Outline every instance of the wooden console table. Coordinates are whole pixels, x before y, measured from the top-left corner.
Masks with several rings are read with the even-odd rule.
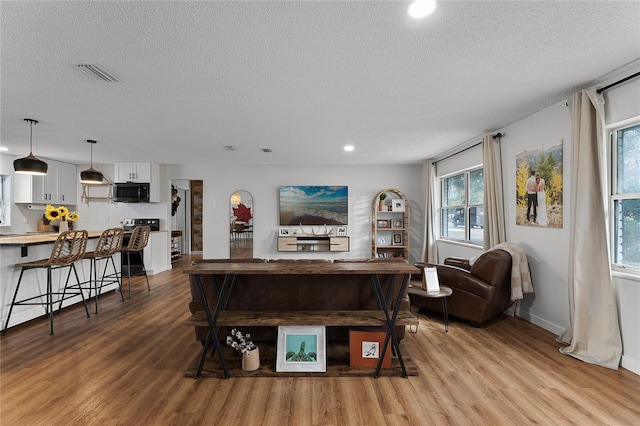
[[[400,300],[405,292],[411,274],[419,274],[419,269],[411,264],[391,262],[297,263],[230,263],[198,263],[187,268],[182,272],[194,275],[204,312],[198,312],[188,320],[187,324],[208,326],[208,331],[196,375],[199,379],[209,349],[213,346],[212,356],[217,350],[225,378],[230,376],[222,350],[216,328],[222,326],[318,325],[331,326],[386,326],[386,336],[380,353],[385,353],[390,342],[401,366],[403,378],[407,375],[400,348],[394,330],[394,326],[417,325],[418,319],[409,311],[399,311],[400,303],[396,303],[392,313],[387,308],[387,301],[392,300]],[[266,311],[254,312],[225,310],[231,300],[236,275],[365,275],[369,278],[379,310],[325,311]],[[217,303],[213,309],[209,305],[204,292],[201,275],[225,275],[221,289],[216,289]],[[402,275],[402,283],[397,294],[384,294],[378,275]],[[374,374],[375,378],[379,377],[382,361],[380,357]],[[389,289],[394,288],[391,282]]]

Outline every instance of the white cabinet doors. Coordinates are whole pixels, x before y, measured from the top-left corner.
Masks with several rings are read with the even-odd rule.
[[[56,204],[75,205],[77,200],[77,186],[76,165],[50,160],[46,160],[48,167],[47,175],[39,176],[20,174],[15,174],[15,203]]]
[[[128,182],[151,183],[152,179],[151,168],[151,163],[147,162],[115,162],[115,182],[122,183]]]
[[[58,202],[61,204],[69,205],[67,204],[75,205],[77,201],[77,169],[75,165],[66,163],[58,163]]]

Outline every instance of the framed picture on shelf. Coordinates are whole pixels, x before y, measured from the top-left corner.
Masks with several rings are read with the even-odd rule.
[[[347,236],[347,226],[338,226],[336,229],[336,235],[339,236]]]
[[[402,245],[403,243],[402,238],[402,234],[400,233],[394,233],[393,236],[393,245]]]
[[[391,227],[397,229],[402,229],[403,227],[403,219],[398,218],[396,219],[392,219],[391,223]]]
[[[349,334],[350,367],[375,368],[381,356],[382,347],[387,333],[383,331],[376,331],[364,329],[350,329]],[[387,349],[383,357],[382,368],[391,368],[391,345],[388,345]]]
[[[404,212],[405,210],[405,200],[403,199],[393,199],[391,204],[393,213],[394,212]]]
[[[283,227],[279,228],[279,236],[290,236],[290,229],[288,228]]]
[[[387,219],[377,219],[377,228],[389,228],[389,220]]]
[[[325,332],[326,328],[323,326],[278,326],[278,338],[276,364],[276,372],[326,372],[326,341]]]

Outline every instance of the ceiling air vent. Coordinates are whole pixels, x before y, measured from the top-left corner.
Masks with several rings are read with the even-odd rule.
[[[239,151],[238,147],[229,145],[230,146],[224,146],[224,149],[227,151],[233,151],[231,152]]]
[[[97,81],[108,82],[120,82],[117,78],[101,67],[97,64],[77,63],[72,64],[72,65],[89,76],[93,79]]]
[[[267,153],[271,153],[272,151],[272,149],[268,148],[262,148],[262,150],[261,148],[262,152]]]

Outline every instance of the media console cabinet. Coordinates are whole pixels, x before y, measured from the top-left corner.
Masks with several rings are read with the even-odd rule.
[[[307,236],[278,236],[278,251],[283,252],[294,252],[298,251],[313,252],[329,251],[338,252],[345,252],[349,251],[349,237]]]

